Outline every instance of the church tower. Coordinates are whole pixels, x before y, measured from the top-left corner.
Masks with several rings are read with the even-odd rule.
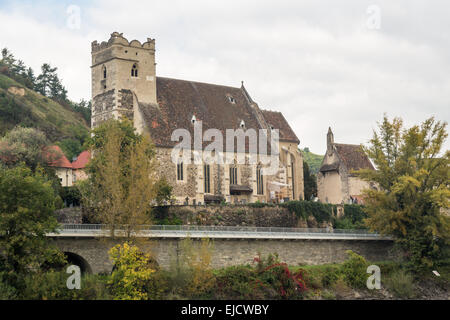
[[[125,117],[133,121],[137,128],[136,121],[141,122],[136,119],[139,103],[150,104],[156,104],[156,74],[155,51],[155,40],[148,38],[146,42],[142,44],[137,40],[128,41],[122,33],[114,32],[107,42],[98,43],[97,41],[92,42],[91,47],[92,64],[91,68],[92,90],[92,114],[91,127],[94,128],[104,121],[113,118],[118,119]]]

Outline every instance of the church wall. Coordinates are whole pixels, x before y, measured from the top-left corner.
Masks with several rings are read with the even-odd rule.
[[[363,190],[366,189],[370,188],[370,187],[369,183],[357,177],[353,177],[351,176],[347,179],[349,179],[349,195],[361,195]]]
[[[340,175],[335,171],[328,171],[330,172],[318,173],[318,196],[320,201],[322,202],[336,204],[340,204],[343,198],[342,189],[342,184]]]

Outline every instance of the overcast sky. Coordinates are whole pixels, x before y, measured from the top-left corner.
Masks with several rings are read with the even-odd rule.
[[[263,108],[282,112],[301,141],[300,147],[308,147],[315,153],[324,154],[326,147],[326,133],[329,126],[333,129],[336,142],[358,144],[367,142],[385,112],[391,117],[400,115],[409,126],[434,115],[437,119],[448,121],[450,114],[450,2],[444,1],[369,1],[361,0],[335,1],[263,0],[241,1],[184,0],[144,1],[103,0],[95,1],[0,1],[0,47],[8,47],[15,55],[38,72],[41,64],[46,61],[57,67],[72,100],[91,99],[90,81],[90,44],[93,40],[106,41],[113,31],[123,32],[128,40],[137,39],[144,42],[148,36],[156,39],[157,75],[239,87],[242,79],[252,98]]]

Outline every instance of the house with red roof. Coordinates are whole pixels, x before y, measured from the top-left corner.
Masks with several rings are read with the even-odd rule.
[[[72,163],[68,160],[59,146],[55,145],[49,147],[44,151],[45,157],[49,166],[55,168],[56,174],[59,178],[63,187],[69,187],[73,185],[76,181],[87,179],[87,175],[85,172],[85,168],[91,157],[90,151],[84,151],[74,159]]]
[[[74,182],[87,179],[88,177],[85,171],[86,166],[91,158],[91,153],[88,151],[84,151],[77,156],[79,157],[74,158],[72,163],[73,175],[73,182]]]
[[[55,168],[56,174],[59,178],[63,187],[68,187],[73,185],[73,171],[72,164],[67,158],[64,154],[60,147],[56,145],[54,145],[47,148],[44,152],[44,156],[46,159],[49,166]]]

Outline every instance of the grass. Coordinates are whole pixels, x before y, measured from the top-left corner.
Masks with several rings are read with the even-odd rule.
[[[397,270],[387,276],[383,282],[388,290],[392,293],[395,297],[403,299],[412,299],[416,297],[417,292],[416,287],[414,283],[414,278],[411,274],[406,272],[403,270]]]

